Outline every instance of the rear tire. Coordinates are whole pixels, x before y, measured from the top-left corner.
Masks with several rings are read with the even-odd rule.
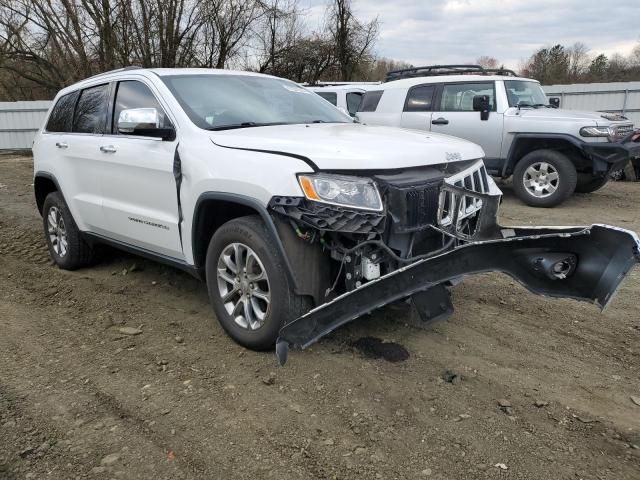
[[[516,165],[513,175],[513,184],[516,195],[527,205],[546,208],[555,206],[563,202],[573,194],[577,183],[577,172],[572,162],[563,154],[557,151],[544,149],[531,152],[523,157]]]
[[[299,317],[311,308],[311,301],[306,297],[296,295],[287,275],[285,266],[272,235],[265,227],[259,216],[248,216],[229,221],[218,229],[213,236],[208,247],[205,268],[209,298],[219,323],[231,338],[241,345],[254,350],[264,350],[273,348],[281,326]]]
[[[75,270],[90,265],[94,260],[95,255],[92,247],[85,241],[60,193],[56,191],[47,195],[43,205],[43,224],[45,236],[51,258],[59,268],[67,270]]]
[[[590,193],[594,192],[598,190],[607,184],[610,178],[607,174],[602,177],[594,177],[593,175],[585,173],[579,173],[577,179],[577,183],[575,191],[579,193]]]

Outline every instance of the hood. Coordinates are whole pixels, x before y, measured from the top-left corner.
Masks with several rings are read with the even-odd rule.
[[[618,116],[615,120],[605,118],[606,115],[611,115],[604,112],[584,111],[560,109],[548,108],[521,108],[518,115],[522,118],[534,120],[538,119],[546,121],[569,121],[573,122],[580,121],[585,122],[585,126],[594,125],[605,126],[622,123],[632,123],[628,120],[625,120]],[[518,110],[515,108],[514,113]]]
[[[387,127],[370,126],[346,123],[348,124],[315,124],[283,125],[245,128],[211,133],[211,139],[216,145],[231,148],[270,151],[292,154],[306,157],[323,170],[355,170],[359,169],[378,170],[432,165],[481,158],[485,156],[481,147],[468,141],[446,135]]]

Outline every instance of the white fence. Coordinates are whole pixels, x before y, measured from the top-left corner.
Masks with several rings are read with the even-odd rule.
[[[576,110],[599,111],[620,113],[628,117],[636,126],[640,126],[640,82],[618,82],[616,83],[602,83],[544,86],[545,93],[549,96],[556,96],[561,98],[561,108]],[[11,150],[30,149],[36,132],[43,125],[51,101],[21,101],[19,102],[0,102],[0,150]]]
[[[543,88],[548,97],[560,97],[561,108],[576,110],[597,111],[619,113],[629,118],[636,126],[640,126],[640,82],[614,82],[610,83],[600,83],[544,86]]]
[[[20,101],[18,102],[0,102],[0,150],[12,150],[31,149],[35,135],[45,121],[46,114],[51,104],[51,101]]]

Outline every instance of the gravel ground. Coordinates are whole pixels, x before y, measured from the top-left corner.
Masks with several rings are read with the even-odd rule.
[[[32,163],[29,157],[0,157],[0,479],[234,479],[238,478],[335,479],[640,479],[640,317],[637,302],[640,285],[640,270],[634,270],[604,314],[590,304],[536,297],[508,278],[494,273],[469,279],[452,290],[456,313],[448,320],[421,330],[409,324],[407,307],[394,305],[340,329],[308,350],[292,352],[285,368],[278,367],[273,353],[249,352],[230,341],[216,322],[203,285],[182,272],[111,250],[96,267],[75,272],[60,271],[49,262],[32,192]],[[605,222],[640,231],[639,183],[613,183],[592,195],[578,195],[553,211],[524,207],[505,186],[501,223],[567,225]],[[393,362],[367,357],[359,351],[367,336],[394,342],[407,351]]]

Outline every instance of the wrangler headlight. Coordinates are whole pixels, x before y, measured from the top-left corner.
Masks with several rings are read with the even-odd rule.
[[[305,174],[298,176],[299,183],[307,199],[314,201],[330,204],[369,210],[378,211],[383,210],[382,200],[376,185],[372,180],[364,178],[327,174],[315,174],[311,175]]]
[[[588,127],[583,127],[580,131],[580,135],[584,137],[611,137],[614,133],[611,127],[590,126]]]

